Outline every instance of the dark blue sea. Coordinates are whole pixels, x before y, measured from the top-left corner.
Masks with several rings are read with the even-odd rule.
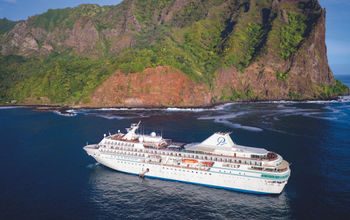
[[[136,110],[118,109],[81,110],[70,111],[69,115],[56,112],[42,112],[29,108],[0,107],[0,171],[0,219],[349,219],[350,213],[350,96],[334,101],[321,101],[299,103],[293,102],[241,103],[226,104],[214,110],[198,109],[170,109],[156,110],[140,109]],[[291,177],[284,191],[278,196],[249,194],[183,183],[153,179],[140,179],[136,176],[117,172],[97,164],[82,148],[86,143],[95,143],[103,139],[103,134],[127,127],[132,123],[142,120],[145,132],[154,130],[162,133],[164,137],[183,142],[200,142],[216,131],[230,131],[232,139],[239,144],[257,147],[262,147],[280,154],[291,163]],[[350,86],[350,76],[337,77]]]

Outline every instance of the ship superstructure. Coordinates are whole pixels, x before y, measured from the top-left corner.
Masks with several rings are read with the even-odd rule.
[[[277,194],[281,193],[287,182],[290,175],[289,163],[279,155],[261,148],[256,148],[238,145],[233,142],[229,133],[217,132],[202,142],[188,144],[172,142],[170,139],[165,139],[161,136],[153,132],[148,135],[135,133],[140,126],[140,122],[136,124],[132,124],[125,134],[119,131],[115,134],[104,137],[100,143],[86,146],[84,148],[89,155],[95,158],[97,162],[115,170],[140,176],[179,181],[208,186],[254,193]]]

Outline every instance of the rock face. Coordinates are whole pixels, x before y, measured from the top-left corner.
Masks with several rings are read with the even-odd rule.
[[[325,37],[325,24],[326,12],[316,0],[144,0],[126,0],[115,6],[81,5],[75,8],[52,10],[19,23],[10,30],[0,36],[0,47],[2,56],[19,55],[28,58],[41,56],[48,57],[54,54],[69,54],[106,63],[100,67],[112,66],[115,73],[103,76],[104,81],[97,85],[88,81],[83,86],[76,82],[70,84],[63,80],[67,91],[75,91],[66,101],[75,100],[76,105],[97,106],[200,106],[235,100],[318,99],[323,92],[324,87],[335,85],[334,77],[328,65]],[[18,97],[12,94],[11,99],[22,100],[42,100],[43,96],[46,103],[55,103],[53,98],[40,91],[50,90],[50,81],[60,77],[58,72],[55,77],[46,76],[44,81],[38,83],[40,89],[26,89],[26,93]],[[13,84],[14,92],[30,86],[32,77],[41,80],[39,76],[30,76]],[[84,78],[84,73],[72,72],[74,79]],[[68,87],[78,85],[84,89],[84,94]],[[46,94],[58,95],[56,91],[50,91]],[[94,81],[99,77],[88,76]],[[91,91],[87,96],[85,91]],[[56,68],[51,71],[60,71]]]
[[[317,98],[317,92],[315,86],[319,84],[334,85],[334,78],[331,70],[328,65],[327,52],[325,41],[325,10],[322,10],[321,15],[307,38],[300,46],[297,52],[289,59],[285,60],[275,55],[274,52],[269,51],[258,61],[252,63],[243,73],[234,68],[226,69],[222,69],[217,72],[214,84],[214,95],[219,96],[225,93],[232,95],[232,90],[246,92],[253,91],[257,95],[256,99],[277,100],[286,99],[290,99],[291,92],[302,95],[302,99],[313,99]],[[288,73],[288,80],[276,80],[276,72],[278,69],[283,73]],[[247,99],[244,96],[242,100]]]
[[[170,67],[162,67],[158,67],[145,69],[142,73],[138,73],[124,74],[119,71],[113,74],[113,75],[103,82],[103,84],[90,95],[90,103],[87,105],[91,107],[98,106],[125,106],[130,107],[151,106],[193,106],[210,105],[211,101],[212,95],[207,93],[208,89],[208,86],[199,84],[192,81],[187,76],[175,69]]]

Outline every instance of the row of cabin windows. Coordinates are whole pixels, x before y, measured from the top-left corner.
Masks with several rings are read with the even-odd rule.
[[[251,157],[252,158],[261,159],[265,159],[266,157],[266,155],[256,155],[252,154]]]
[[[104,143],[108,145],[112,145],[125,146],[134,147],[134,144],[122,142],[114,142],[110,141],[112,142],[107,141],[107,142]]]
[[[172,170],[177,171],[187,172],[191,173],[192,171],[192,173],[203,174],[207,175],[207,174],[207,172],[201,172],[190,170],[184,170],[178,169],[178,171],[175,167],[174,169],[172,168],[166,167],[162,167],[162,169]],[[211,174],[212,173],[208,173],[210,176]]]
[[[120,154],[127,155],[136,156],[143,157],[146,155],[142,153],[130,152],[121,151],[111,150],[103,150],[103,152],[114,152]]]

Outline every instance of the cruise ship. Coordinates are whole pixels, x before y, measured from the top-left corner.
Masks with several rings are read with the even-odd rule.
[[[131,124],[131,127],[126,129],[126,134],[119,131],[115,134],[104,135],[104,137],[98,144],[86,145],[83,149],[98,162],[103,165],[117,171],[138,175],[141,177],[146,177],[177,181],[244,192],[263,194],[280,194],[283,190],[290,176],[290,172],[289,163],[276,153],[260,148],[256,148],[238,145],[231,140],[230,133],[216,132],[201,143],[193,143],[187,144],[174,142],[170,139],[166,139],[152,131],[150,134],[141,134],[136,132],[140,126],[140,122]]]

